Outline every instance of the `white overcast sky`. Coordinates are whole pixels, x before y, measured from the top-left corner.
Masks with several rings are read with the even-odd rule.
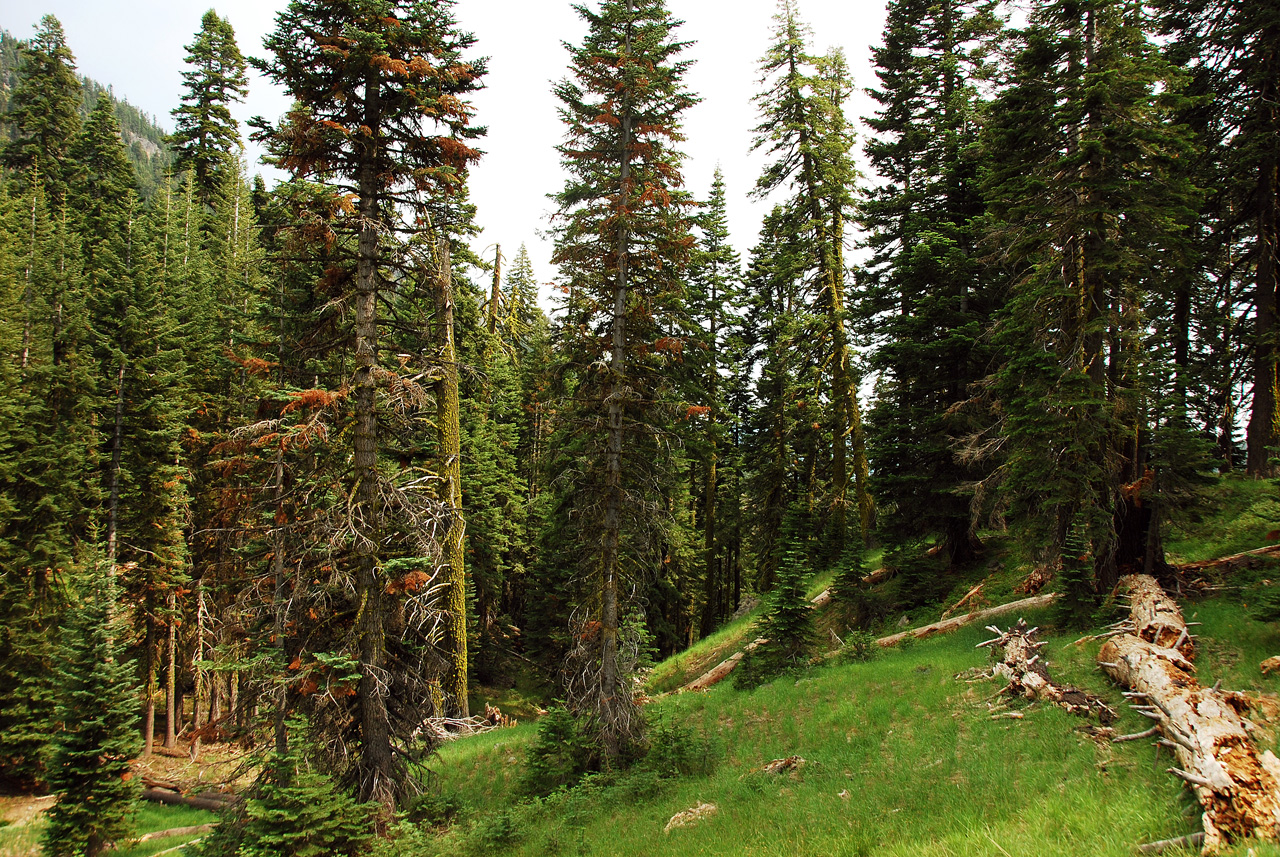
[[[527,243],[540,281],[553,279],[550,244],[538,238],[552,206],[547,197],[563,185],[555,147],[563,136],[550,86],[565,76],[567,53],[561,42],[579,43],[586,29],[568,0],[458,0],[455,9],[462,26],[477,36],[474,55],[491,57],[485,90],[474,96],[478,122],[490,130],[480,146],[487,154],[472,173],[471,190],[483,231],[474,245],[488,259],[496,242],[509,260],[522,242]],[[186,49],[210,5],[231,21],[244,54],[262,56],[262,39],[288,0],[129,0],[0,0],[0,27],[25,40],[42,15],[52,13],[61,20],[81,73],[113,87],[115,94],[156,117],[164,128],[173,127],[169,113],[179,102]],[[706,196],[715,167],[720,163],[726,178],[732,239],[745,260],[767,206],[746,197],[762,167],[762,157],[749,154],[750,130],[758,120],[751,99],[758,86],[758,62],[768,43],[777,0],[668,0],[674,16],[686,22],[677,35],[693,43],[684,56],[695,61],[686,82],[704,100],[686,116],[686,185],[699,199]],[[859,90],[848,107],[852,117],[867,115],[874,107],[860,89],[874,84],[869,47],[879,42],[885,16],[883,0],[799,0],[800,17],[812,28],[814,48],[844,47]],[[288,107],[288,97],[257,76],[251,80],[249,97],[236,114],[242,121],[255,114],[277,119]]]

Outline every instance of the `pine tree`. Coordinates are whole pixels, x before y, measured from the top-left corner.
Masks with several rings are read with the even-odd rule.
[[[732,590],[731,542],[725,524],[737,507],[737,497],[726,496],[720,483],[726,469],[721,463],[735,460],[735,450],[726,447],[730,440],[726,376],[733,376],[732,356],[725,341],[744,306],[739,257],[729,243],[725,186],[722,172],[717,167],[705,211],[697,219],[701,234],[690,273],[688,310],[697,331],[685,357],[697,377],[691,378],[694,404],[685,416],[699,428],[689,442],[702,471],[701,500],[703,599],[700,634],[710,634],[718,620],[733,612],[737,601],[725,595]]]
[[[423,341],[402,349],[382,334],[389,325],[400,333],[400,313],[418,313],[433,290],[442,309],[452,305],[444,287],[452,273],[448,236],[467,230],[470,211],[464,194],[467,171],[480,155],[468,144],[482,132],[471,124],[472,110],[463,99],[480,85],[485,63],[463,58],[474,39],[458,31],[449,3],[360,1],[337,6],[318,0],[296,0],[278,17],[276,31],[265,40],[275,60],[257,63],[263,72],[291,93],[296,107],[278,127],[254,120],[276,163],[301,178],[323,180],[332,216],[317,237],[331,241],[336,256],[323,274],[325,286],[341,293],[355,311],[349,351],[354,363],[349,388],[351,467],[345,476],[352,514],[343,525],[359,618],[352,642],[362,675],[353,704],[358,748],[351,773],[361,796],[389,808],[408,794],[407,770],[392,745],[408,739],[419,723],[406,708],[404,719],[392,714],[397,705],[412,705],[413,699],[390,701],[384,671],[417,676],[424,653],[415,645],[392,644],[389,627],[398,614],[396,599],[412,593],[388,578],[389,560],[407,554],[427,559],[443,546],[426,536],[429,515],[441,518],[445,529],[462,527],[454,484],[443,506],[427,506],[403,485],[419,477],[379,459],[391,421],[400,413],[421,430],[427,391],[415,381],[434,367],[421,365]],[[445,598],[450,610],[444,642],[452,666],[447,690],[450,708],[466,710],[466,677],[465,586],[455,562],[449,566]],[[458,414],[437,413],[437,426],[457,425]],[[395,351],[409,356],[395,365],[386,360]],[[431,117],[431,129],[421,127],[423,116]]]
[[[176,153],[174,168],[177,172],[193,169],[201,200],[207,202],[218,191],[224,174],[233,170],[237,153],[242,147],[238,126],[230,112],[231,103],[243,100],[248,90],[247,65],[237,46],[234,31],[229,22],[210,8],[203,17],[200,30],[188,50],[186,61],[190,68],[183,73],[186,89],[181,106],[173,110],[175,130],[169,141]]]
[[[689,253],[687,197],[680,184],[680,116],[696,101],[682,86],[687,62],[676,58],[685,46],[673,37],[677,25],[661,0],[605,0],[598,10],[576,7],[589,29],[582,46],[571,48],[571,77],[555,86],[567,135],[559,149],[569,178],[558,199],[555,257],[568,290],[562,334],[573,383],[573,408],[565,417],[579,460],[561,459],[567,494],[559,511],[576,529],[571,541],[591,578],[599,581],[593,599],[590,631],[579,631],[584,673],[570,690],[572,704],[588,721],[606,759],[617,759],[638,741],[640,724],[629,677],[619,666],[621,595],[638,570],[656,565],[652,551],[659,551],[657,489],[670,473],[659,434],[664,426],[659,406],[668,383],[666,369],[682,349],[680,276]]]
[[[15,135],[3,152],[4,164],[24,172],[34,184],[37,176],[56,208],[63,199],[69,178],[67,161],[70,148],[80,129],[81,86],[75,74],[75,60],[67,44],[61,23],[52,14],[41,18],[35,37],[23,49],[18,83],[9,100],[8,121],[14,124]]]
[[[134,778],[128,762],[140,749],[136,726],[136,696],[121,640],[117,589],[109,565],[96,554],[88,558],[88,586],[70,612],[64,634],[64,645],[59,672],[60,690],[57,717],[60,727],[53,737],[53,755],[47,780],[57,800],[49,812],[49,822],[44,839],[44,852],[55,857],[94,857],[130,834],[133,809],[139,784]]]
[[[782,558],[777,574],[777,582],[769,597],[764,614],[754,627],[753,635],[766,641],[747,653],[735,678],[735,685],[739,687],[753,687],[805,665],[816,640],[813,609],[807,597],[806,589],[811,573],[811,557],[807,534],[813,528],[803,507],[793,507],[784,526]]]
[[[1244,303],[1253,303],[1254,317],[1246,349],[1252,352],[1252,401],[1247,433],[1247,470],[1255,477],[1274,475],[1274,457],[1280,442],[1280,396],[1277,392],[1279,351],[1276,334],[1280,272],[1277,256],[1280,238],[1280,26],[1271,6],[1224,0],[1163,0],[1157,4],[1164,33],[1172,37],[1168,55],[1192,76],[1191,91],[1200,94],[1210,169],[1203,186],[1214,189],[1209,227],[1213,243],[1223,250],[1213,273],[1217,282],[1252,281]],[[1208,306],[1224,306],[1220,299]]]
[[[988,461],[976,467],[958,460],[957,446],[982,426],[968,411],[955,407],[970,398],[970,385],[986,375],[992,355],[983,338],[998,300],[979,246],[983,210],[977,153],[978,85],[986,73],[985,55],[998,28],[991,1],[931,3],[901,0],[889,4],[883,44],[873,51],[881,87],[871,92],[880,109],[867,123],[877,136],[866,142],[867,155],[883,183],[868,192],[859,213],[874,253],[861,297],[866,329],[880,341],[870,362],[880,373],[869,443],[875,493],[883,511],[883,532],[895,542],[939,536],[948,566],[971,562],[978,544],[964,487],[984,479],[991,467]]]

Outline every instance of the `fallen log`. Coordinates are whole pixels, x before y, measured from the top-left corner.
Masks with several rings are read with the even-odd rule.
[[[1049,593],[965,614],[877,639],[875,644],[881,647],[890,647],[909,637],[920,639],[937,634],[949,632],[974,622],[984,621],[1014,612],[1038,609],[1050,606],[1057,597],[1056,593]]]
[[[954,630],[976,621],[990,619],[1012,612],[1042,608],[1051,605],[1058,595],[1050,593],[950,618],[933,624],[887,636],[874,641],[881,647],[890,647],[909,636],[921,638]],[[747,645],[742,652],[733,654],[694,680],[681,687],[676,693],[681,693],[705,690],[718,683],[734,671],[746,653],[768,641],[764,638],[758,638]],[[811,606],[816,608],[830,601],[832,597],[829,588],[811,600]]]
[[[986,581],[982,581],[970,590],[955,604],[942,613],[941,619],[945,620],[980,594]]]
[[[1097,658],[1105,673],[1130,692],[1139,711],[1155,722],[1164,738],[1161,743],[1171,747],[1178,764],[1168,770],[1188,783],[1203,808],[1204,854],[1215,853],[1227,844],[1252,837],[1280,842],[1280,761],[1269,751],[1259,752],[1248,733],[1257,728],[1243,716],[1249,705],[1243,695],[1202,687],[1194,676],[1193,653],[1180,611],[1168,609],[1168,598],[1150,576],[1135,575],[1122,578],[1119,588],[1133,595],[1131,614],[1135,631],[1147,630],[1153,641],[1129,632],[1105,641]]]
[[[202,825],[183,827],[151,832],[138,837],[132,841],[136,844],[172,837],[191,835],[209,832],[216,828],[216,822]]]
[[[1096,715],[1103,725],[1108,725],[1117,719],[1116,713],[1097,696],[1074,687],[1059,685],[1049,675],[1047,663],[1039,651],[1046,643],[1033,640],[1038,628],[1027,629],[1025,621],[1020,619],[1017,625],[1002,633],[992,625],[991,629],[999,636],[978,646],[990,646],[1001,651],[1000,660],[993,666],[993,674],[1006,678],[1009,683],[1005,690],[1007,694],[1033,700],[1048,701],[1074,714],[1085,716]]]
[[[1280,544],[1272,545],[1211,560],[1200,561],[1173,566],[1174,571],[1181,573],[1204,570],[1224,566],[1228,566],[1235,562],[1258,556],[1280,555]]]
[[[168,789],[150,788],[144,788],[142,792],[142,799],[163,804],[188,806],[194,808],[215,811],[219,811],[239,799],[235,796],[215,797],[211,795],[189,796]]]

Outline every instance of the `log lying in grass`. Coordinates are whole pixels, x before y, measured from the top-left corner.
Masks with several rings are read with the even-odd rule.
[[[1167,770],[1184,780],[1193,790],[1203,809],[1204,854],[1214,853],[1227,844],[1255,836],[1267,841],[1280,841],[1280,761],[1269,751],[1259,752],[1249,736],[1256,727],[1242,715],[1248,706],[1243,695],[1201,687],[1195,678],[1187,644],[1189,637],[1179,611],[1169,611],[1164,593],[1150,576],[1134,575],[1122,579],[1121,588],[1133,595],[1132,619],[1135,630],[1148,629],[1157,640],[1174,643],[1166,646],[1130,633],[1116,636],[1102,645],[1098,662],[1111,678],[1128,690],[1137,710],[1154,721],[1163,737],[1159,743],[1172,749],[1178,765]]]
[[[1182,573],[1206,570],[1212,568],[1220,568],[1229,567],[1238,562],[1246,560],[1252,557],[1280,555],[1280,545],[1269,545],[1264,547],[1216,559],[1190,563],[1174,566],[1175,571]]]
[[[1117,714],[1097,696],[1071,686],[1059,685],[1051,679],[1046,661],[1039,652],[1046,643],[1033,640],[1038,628],[1027,629],[1026,622],[1020,619],[1016,626],[1003,633],[993,625],[988,628],[999,636],[994,639],[981,643],[979,647],[993,646],[1001,650],[1001,658],[993,668],[993,674],[1008,679],[1007,693],[1028,699],[1048,701],[1074,714],[1085,716],[1096,715],[1104,726],[1117,720]]]
[[[214,811],[220,811],[238,799],[234,796],[225,796],[212,794],[196,796],[187,796],[175,791],[157,788],[144,788],[141,795],[144,800],[170,805],[179,805]]]
[[[877,639],[876,644],[881,647],[889,647],[895,645],[908,637],[919,639],[937,634],[950,632],[972,623],[991,619],[1014,612],[1038,609],[1050,606],[1057,597],[1056,593],[1049,593],[973,612]]]
[[[216,823],[207,824],[156,831],[142,835],[132,841],[136,844],[173,837],[193,835],[210,832],[216,828]]]
[[[1039,609],[1050,605],[1057,596],[1053,594],[1046,594],[971,613],[881,638],[875,641],[880,647],[891,647],[907,637],[922,638],[936,634],[950,632],[973,622],[986,620],[1021,610]],[[705,690],[718,683],[732,673],[747,652],[766,642],[763,637],[748,644],[743,651],[730,656],[702,675],[679,689],[679,693]],[[825,591],[812,601],[815,606],[820,606],[819,599],[828,593]]]

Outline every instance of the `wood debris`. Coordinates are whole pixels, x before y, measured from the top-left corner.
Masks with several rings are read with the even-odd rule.
[[[1128,628],[1103,644],[1098,659],[1103,670],[1127,692],[1136,711],[1153,721],[1161,736],[1158,744],[1172,748],[1177,764],[1167,770],[1188,784],[1203,808],[1203,853],[1213,854],[1229,844],[1253,837],[1268,841],[1280,841],[1280,761],[1269,751],[1259,752],[1249,734],[1257,727],[1244,717],[1249,702],[1243,695],[1202,687],[1194,676],[1194,643],[1180,610],[1151,577],[1133,574],[1121,579],[1120,590],[1131,594],[1133,601]]]
[[[718,811],[718,807],[711,803],[701,802],[695,807],[678,813],[671,818],[664,828],[664,834],[669,834],[673,829],[692,826],[704,819],[715,815]]]

